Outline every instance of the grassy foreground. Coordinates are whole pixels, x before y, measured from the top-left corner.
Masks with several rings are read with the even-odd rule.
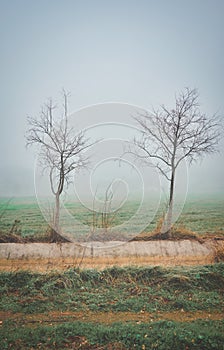
[[[160,267],[131,267],[121,268],[115,267],[101,271],[72,269],[62,273],[34,274],[30,272],[0,273],[0,307],[1,325],[0,329],[1,349],[142,349],[162,349],[166,350],[195,349],[224,349],[224,263],[211,265],[200,267],[182,267],[165,269]]]

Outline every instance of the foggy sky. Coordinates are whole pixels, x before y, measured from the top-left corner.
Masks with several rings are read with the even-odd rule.
[[[224,4],[222,0],[155,1],[101,0],[46,0],[33,1],[25,0],[2,1],[0,3],[0,40],[1,44],[0,67],[1,84],[0,89],[0,113],[1,129],[0,146],[1,152],[0,175],[0,196],[19,196],[34,195],[34,173],[35,153],[33,149],[26,150],[25,145],[26,117],[38,115],[42,104],[50,97],[59,98],[62,86],[71,92],[70,109],[71,113],[87,106],[109,102],[119,102],[141,107],[148,110],[161,104],[172,106],[175,93],[186,87],[199,88],[201,109],[209,115],[216,113],[224,115],[224,27],[223,22]],[[223,141],[220,145],[220,153],[194,165],[189,169],[189,192],[224,192],[224,156]],[[127,122],[127,118],[120,116],[120,122]],[[110,118],[105,116],[105,121],[109,122]],[[93,120],[88,120],[90,126]]]

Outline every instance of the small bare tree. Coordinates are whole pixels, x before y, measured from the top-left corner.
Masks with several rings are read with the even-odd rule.
[[[139,115],[135,118],[139,125],[141,130],[141,138],[134,140],[135,149],[134,154],[142,161],[153,164],[169,182],[169,197],[168,206],[161,233],[166,237],[171,237],[171,232],[174,197],[175,181],[176,171],[181,162],[186,159],[191,163],[196,160],[201,156],[213,153],[217,151],[217,147],[221,134],[221,119],[215,115],[209,118],[199,110],[198,95],[197,89],[191,89],[187,88],[176,97],[174,109],[169,109],[162,105],[160,109],[147,114]]]
[[[119,209],[113,210],[112,207],[113,202],[114,198],[114,191],[112,187],[114,183],[114,181],[112,181],[107,187],[105,191],[103,200],[102,201],[103,204],[101,209],[98,213],[99,214],[97,217],[97,212],[94,209],[95,198],[94,196],[93,207],[93,226],[97,227],[97,226],[102,228],[105,229],[105,234],[109,228],[112,227],[114,221],[117,215]]]
[[[52,192],[55,197],[55,205],[53,217],[53,227],[51,241],[54,242],[62,239],[60,227],[60,197],[67,185],[68,187],[73,172],[87,165],[88,159],[85,155],[85,150],[91,146],[83,131],[76,133],[73,127],[69,126],[68,113],[68,100],[69,94],[63,90],[63,94],[62,111],[57,119],[54,117],[55,111],[57,108],[51,99],[45,104],[41,111],[39,118],[28,117],[28,129],[26,137],[27,146],[34,145],[40,145],[39,161],[42,169],[48,173]]]

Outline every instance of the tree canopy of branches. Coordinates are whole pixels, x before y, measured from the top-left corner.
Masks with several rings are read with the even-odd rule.
[[[40,167],[48,173],[52,193],[55,197],[55,206],[53,216],[53,227],[51,240],[56,241],[63,239],[60,227],[60,197],[63,192],[70,182],[72,173],[86,166],[88,162],[88,158],[85,155],[85,150],[91,146],[83,131],[76,133],[74,128],[69,125],[68,110],[68,100],[69,94],[63,90],[62,110],[56,118],[55,113],[58,108],[51,99],[44,105],[38,118],[27,117],[28,129],[26,136],[27,146],[36,145],[40,145],[39,157]]]
[[[168,207],[162,230],[164,237],[170,237],[171,233],[173,207],[176,171],[181,162],[185,159],[191,163],[204,155],[216,152],[221,135],[221,119],[215,115],[209,117],[200,111],[198,99],[199,98],[198,90],[186,88],[179,95],[175,97],[175,105],[173,109],[169,109],[163,105],[157,110],[153,110],[153,112],[136,116],[135,119],[140,127],[141,133],[141,137],[134,140],[135,150],[134,152],[141,161],[148,163],[152,163],[169,182],[169,198]]]

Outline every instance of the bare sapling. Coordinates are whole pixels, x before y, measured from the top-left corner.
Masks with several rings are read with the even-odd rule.
[[[61,196],[71,181],[71,177],[76,172],[87,165],[88,159],[85,152],[91,145],[84,132],[82,131],[77,132],[69,123],[68,110],[68,100],[69,94],[63,90],[62,105],[62,110],[56,118],[55,114],[59,109],[53,102],[51,98],[42,109],[38,118],[28,117],[28,130],[26,136],[27,146],[31,146],[36,145],[40,146],[39,157],[39,163],[43,170],[48,175],[50,184],[51,191],[54,196],[54,200],[55,202],[53,212],[54,213],[53,220],[51,241],[65,240],[61,231],[60,224],[60,200]]]
[[[140,138],[134,138],[134,150],[130,151],[142,162],[156,167],[162,175],[169,183],[169,194],[168,203],[164,220],[161,230],[161,234],[166,238],[170,238],[172,225],[175,187],[177,169],[182,161],[187,160],[190,164],[201,157],[218,151],[218,144],[222,134],[222,123],[221,118],[216,115],[210,117],[200,111],[198,99],[199,97],[197,90],[187,88],[175,97],[175,103],[174,108],[168,108],[163,105],[157,110],[154,110],[150,113],[141,114],[135,117],[141,132]]]

